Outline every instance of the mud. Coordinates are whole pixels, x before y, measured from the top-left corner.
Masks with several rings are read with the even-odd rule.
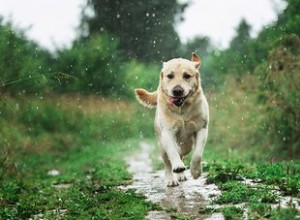
[[[221,213],[215,213],[211,216],[205,215],[199,213],[200,208],[206,207],[209,203],[212,197],[221,194],[216,185],[212,184],[206,184],[205,173],[203,176],[196,180],[192,178],[189,170],[185,171],[188,180],[180,183],[180,185],[176,187],[167,187],[164,177],[164,174],[162,170],[158,171],[153,170],[150,155],[154,146],[145,142],[140,143],[141,150],[126,159],[128,166],[128,170],[133,176],[133,182],[131,185],[121,188],[125,190],[132,189],[146,196],[147,200],[160,204],[164,211],[151,211],[146,218],[151,220],[154,219],[171,219],[172,214],[176,213],[180,213],[193,219],[214,219],[216,220],[225,219]]]

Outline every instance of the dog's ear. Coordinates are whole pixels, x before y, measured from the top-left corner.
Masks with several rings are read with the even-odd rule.
[[[195,63],[195,68],[198,69],[200,67],[201,63],[200,57],[194,52],[192,54],[191,61]]]

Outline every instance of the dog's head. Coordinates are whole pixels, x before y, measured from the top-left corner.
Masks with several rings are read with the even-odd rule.
[[[185,100],[194,93],[199,90],[200,82],[200,78],[198,69],[201,63],[199,56],[195,53],[192,54],[192,59],[190,60],[180,58],[176,58],[164,63],[163,66],[160,77],[160,82],[161,88],[163,92],[168,98],[168,103],[175,106],[180,107],[184,104]]]

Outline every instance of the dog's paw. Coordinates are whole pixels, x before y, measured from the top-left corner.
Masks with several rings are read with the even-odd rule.
[[[190,166],[191,175],[192,175],[194,179],[196,179],[200,177],[202,172],[201,161],[200,157],[199,159],[195,159],[191,161],[191,168]]]
[[[174,187],[179,185],[179,182],[175,179],[171,179],[167,181],[167,186],[170,187]]]
[[[191,173],[194,179],[196,179],[200,177],[202,172],[201,173],[201,168],[200,167],[198,168],[191,169]]]
[[[180,173],[184,171],[185,169],[186,171],[186,168],[181,160],[179,163],[178,161],[178,163],[173,165],[172,171],[175,173]]]
[[[178,173],[177,176],[178,181],[183,182],[181,181],[186,181],[187,179],[183,172],[182,173]]]

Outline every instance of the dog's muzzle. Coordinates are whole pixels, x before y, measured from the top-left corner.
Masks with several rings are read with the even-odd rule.
[[[187,98],[189,94],[185,96],[183,96],[184,94],[184,89],[180,86],[179,85],[175,86],[172,90],[172,94],[171,97],[169,94],[168,103],[171,105],[175,105],[177,107],[181,107],[184,103],[185,99]],[[168,94],[167,92],[164,93]]]
[[[183,105],[186,98],[187,97],[169,97],[169,104],[173,104],[178,107],[181,107]]]

